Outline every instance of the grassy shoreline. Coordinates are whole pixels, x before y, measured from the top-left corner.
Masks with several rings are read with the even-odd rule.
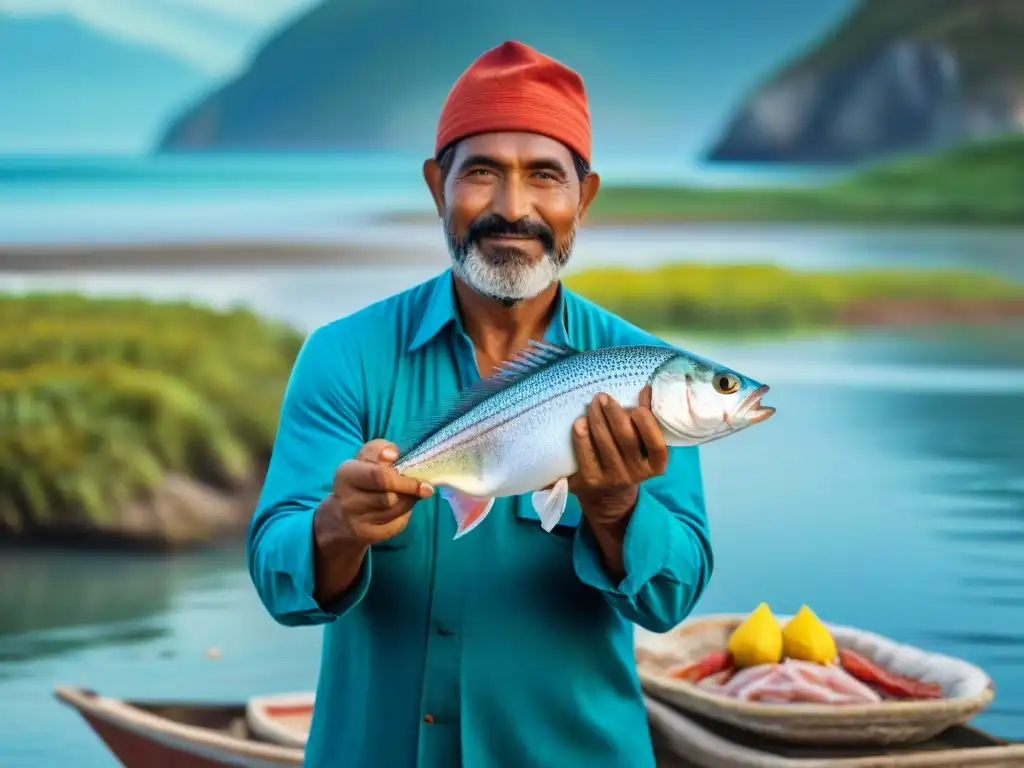
[[[590,215],[597,221],[723,220],[862,223],[1024,225],[1024,136],[1011,136],[999,139],[967,144],[937,155],[888,161],[856,172],[844,179],[808,188],[762,189],[702,189],[613,186],[597,195]]]
[[[688,330],[739,333],[754,331],[769,332],[832,327],[957,322],[991,322],[1013,317],[1024,317],[1024,286],[997,276],[954,270],[884,270],[845,272],[799,272],[769,265],[720,265],[674,264],[639,270],[599,267],[565,277],[566,286],[644,328],[684,328]]]
[[[219,529],[237,526],[235,500],[249,494],[270,453],[277,422],[279,402],[303,335],[243,311],[220,312],[192,305],[128,299],[95,299],[72,295],[40,295],[0,298],[0,539],[54,538],[71,529],[85,538],[124,538],[150,542],[204,539]]]

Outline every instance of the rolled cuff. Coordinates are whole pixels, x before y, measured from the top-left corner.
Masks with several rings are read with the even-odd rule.
[[[575,538],[573,553],[574,568],[581,581],[589,586],[614,595],[632,598],[653,578],[665,568],[671,549],[673,516],[665,506],[647,492],[641,484],[636,503],[627,525],[623,546],[623,563],[625,574],[622,580],[615,584],[604,565],[601,552],[592,533],[587,525],[581,525]]]

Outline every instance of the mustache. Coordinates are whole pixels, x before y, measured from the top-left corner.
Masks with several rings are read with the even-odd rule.
[[[488,237],[531,237],[540,240],[546,251],[551,252],[555,245],[555,236],[553,232],[548,226],[525,217],[514,222],[511,222],[496,214],[486,214],[469,225],[466,234],[466,244],[478,243],[481,238]]]

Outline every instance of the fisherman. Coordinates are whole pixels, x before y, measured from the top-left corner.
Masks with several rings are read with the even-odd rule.
[[[573,426],[572,439],[579,465],[565,514],[551,534],[543,531],[528,496],[497,499],[486,521],[465,538],[454,540],[455,520],[438,492],[393,470],[398,441],[428,404],[449,400],[536,339],[579,349],[662,342],[564,288],[559,278],[570,257],[578,225],[598,192],[599,176],[592,171],[589,109],[583,82],[575,71],[519,42],[508,41],[482,54],[455,83],[440,113],[433,156],[422,168],[448,243],[452,267],[421,284],[312,331],[300,352],[285,395],[273,455],[248,535],[248,566],[258,594],[275,621],[288,626],[325,625],[320,672],[305,765],[353,768],[527,768],[650,768],[654,755],[633,655],[633,624],[664,633],[687,617],[707,585],[713,564],[697,448],[667,448],[647,403],[629,411],[599,394]]]

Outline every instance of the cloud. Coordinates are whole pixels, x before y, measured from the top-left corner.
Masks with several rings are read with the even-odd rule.
[[[178,0],[177,4],[216,14],[239,21],[263,27],[274,24],[292,14],[306,9],[314,5],[319,4],[319,0]]]
[[[25,16],[67,15],[104,34],[165,52],[187,62],[212,76],[226,76],[242,66],[256,44],[269,32],[291,16],[318,4],[321,0],[0,0],[0,15]]]

